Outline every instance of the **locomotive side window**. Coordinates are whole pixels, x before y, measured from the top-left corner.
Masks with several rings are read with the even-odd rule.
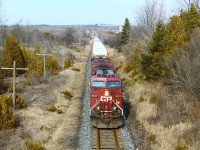
[[[108,87],[108,88],[115,87],[120,87],[121,85],[122,84],[118,81],[110,81],[107,83]]]
[[[92,83],[92,87],[105,87],[105,82],[99,81],[93,81]]]

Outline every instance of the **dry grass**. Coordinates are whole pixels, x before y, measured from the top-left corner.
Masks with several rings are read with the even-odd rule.
[[[43,144],[35,142],[29,141],[25,141],[25,146],[30,150],[45,150],[45,147],[43,146],[41,145]]]
[[[140,125],[144,126],[144,130],[149,132],[153,134],[147,136],[139,137],[143,144],[141,145],[136,145],[140,148],[145,149],[165,149],[169,150],[179,148],[182,146],[184,150],[184,144],[177,144],[179,139],[184,138],[186,147],[196,147],[200,146],[200,144],[196,141],[200,141],[200,137],[198,133],[200,133],[199,128],[200,116],[199,101],[195,100],[193,97],[189,97],[186,91],[181,91],[173,87],[164,85],[160,83],[146,83],[142,84],[137,84],[133,87],[129,88],[127,92],[129,95],[129,100],[132,105],[134,105],[134,109],[131,111],[135,111],[135,115],[130,115],[128,119],[134,118],[138,120]],[[152,135],[155,135],[156,140],[152,140],[154,139]],[[134,135],[136,140],[138,135]],[[153,141],[155,142],[148,142]]]
[[[48,83],[42,84],[32,84],[32,86],[24,87],[20,94],[26,99],[25,103],[27,107],[24,109],[16,111],[15,115],[18,121],[16,129],[5,133],[1,133],[0,140],[1,149],[28,149],[24,144],[27,139],[33,141],[39,141],[47,150],[58,149],[58,150],[65,149],[78,149],[77,141],[78,137],[77,133],[79,126],[81,105],[81,101],[84,76],[84,70],[87,59],[89,52],[89,46],[87,50],[79,53],[73,52],[75,57],[76,55],[80,56],[74,62],[76,66],[83,69],[79,72],[72,71],[71,69],[67,69],[57,76],[50,78]],[[62,109],[62,114],[54,113],[50,112],[46,109],[50,106],[53,104],[56,109]],[[65,98],[61,91],[70,91],[73,95],[70,100]],[[88,54],[85,53],[88,52]],[[84,55],[81,54],[84,53]]]
[[[124,65],[126,63],[119,63],[127,60],[118,53],[111,53],[114,55],[110,56],[116,59],[111,59],[116,67],[120,66],[117,72],[123,79],[123,86],[126,86],[124,94],[130,103],[130,113],[128,119],[127,126],[133,138],[136,145],[139,149],[146,150],[187,150],[195,150],[199,149],[200,145],[199,140],[200,142],[200,102],[198,97],[196,97],[189,92],[179,87],[165,85],[159,82],[134,82],[130,77],[130,73],[126,75],[123,71]]]

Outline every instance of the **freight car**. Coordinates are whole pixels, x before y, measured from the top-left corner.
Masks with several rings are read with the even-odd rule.
[[[94,37],[93,41],[92,52],[92,60],[96,58],[99,58],[108,57],[108,53],[106,49],[98,37]]]
[[[97,70],[96,75],[91,78],[90,85],[90,115],[91,125],[98,128],[117,128],[123,125],[123,119],[122,98],[122,82],[121,78],[117,77],[112,70]]]

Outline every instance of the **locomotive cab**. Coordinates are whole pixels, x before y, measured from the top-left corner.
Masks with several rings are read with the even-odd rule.
[[[96,127],[99,128],[117,128],[122,125],[123,110],[122,109],[122,82],[120,78],[115,76],[114,72],[111,70],[97,70],[96,76],[91,77],[90,88],[91,89],[90,96],[90,111],[91,125]]]

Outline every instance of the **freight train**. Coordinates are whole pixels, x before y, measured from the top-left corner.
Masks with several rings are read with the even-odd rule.
[[[96,36],[93,41],[92,53],[91,64],[91,70],[90,91],[90,117],[91,125],[98,128],[117,128],[123,125],[123,112],[122,105],[123,101],[122,94],[122,81],[120,77],[116,76],[114,67],[113,66],[109,59],[107,50],[101,42]]]

